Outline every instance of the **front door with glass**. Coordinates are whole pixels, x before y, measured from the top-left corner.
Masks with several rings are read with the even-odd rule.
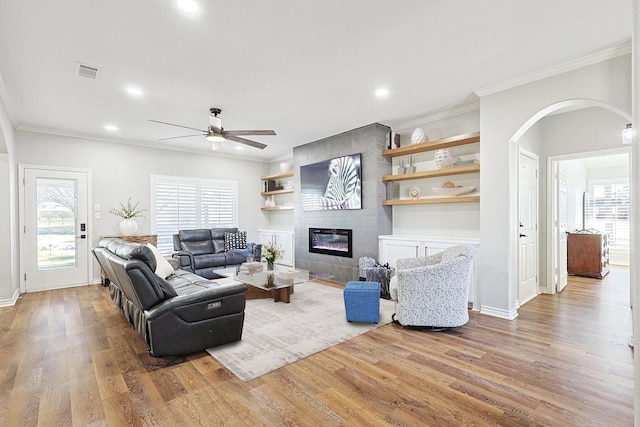
[[[22,168],[24,181],[23,202],[23,231],[21,240],[22,258],[21,266],[23,271],[21,279],[22,291],[29,292],[87,284],[89,280],[88,258],[89,250],[88,209],[88,172],[44,169],[26,167]]]

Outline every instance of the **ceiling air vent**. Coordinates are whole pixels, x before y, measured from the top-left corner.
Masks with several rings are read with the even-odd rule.
[[[94,79],[96,79],[99,69],[96,67],[90,66],[85,64],[77,63],[76,64],[76,75],[82,77]]]

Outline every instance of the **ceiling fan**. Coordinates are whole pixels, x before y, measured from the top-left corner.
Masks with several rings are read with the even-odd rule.
[[[212,149],[216,150],[220,148],[220,143],[226,140],[230,140],[256,148],[263,149],[267,147],[267,145],[244,138],[239,137],[239,135],[276,135],[275,131],[271,130],[224,130],[222,126],[221,119],[217,116],[223,111],[219,108],[210,108],[209,123],[208,129],[204,130],[155,120],[148,120],[152,122],[194,130],[201,132],[199,134],[185,135],[160,139],[160,141],[197,136],[204,136],[204,138],[212,143]]]

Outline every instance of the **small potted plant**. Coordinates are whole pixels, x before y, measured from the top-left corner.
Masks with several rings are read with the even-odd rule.
[[[414,156],[410,156],[409,159],[409,164],[406,168],[406,173],[414,173],[416,170],[416,166],[415,168],[414,161],[415,161]]]
[[[136,233],[138,225],[133,218],[140,217],[146,218],[142,213],[147,210],[138,208],[139,202],[131,204],[131,196],[125,205],[120,202],[120,208],[117,209],[113,208],[109,210],[109,213],[122,218],[122,220],[119,225],[121,233],[124,235],[131,235]]]
[[[400,159],[398,166],[398,174],[405,174],[406,172],[406,164],[404,159]]]

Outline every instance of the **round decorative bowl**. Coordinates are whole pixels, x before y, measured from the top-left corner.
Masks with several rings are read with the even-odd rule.
[[[432,187],[433,192],[438,195],[445,196],[457,196],[468,193],[474,190],[476,186],[469,186],[467,187],[444,188],[440,187]]]

